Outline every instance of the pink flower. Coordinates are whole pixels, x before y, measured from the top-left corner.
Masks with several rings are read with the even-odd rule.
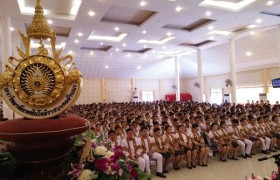
[[[112,163],[114,164],[111,164],[111,170],[113,171],[117,171],[121,168],[120,164],[116,163]]]
[[[84,164],[82,163],[78,163],[80,164],[71,164],[72,171],[71,171],[67,174],[74,176],[72,177],[76,178],[82,173],[84,166]]]
[[[106,172],[108,169],[108,159],[106,158],[102,158],[98,159],[95,163],[96,169],[101,172]]]
[[[136,179],[138,176],[138,172],[134,169],[133,168],[128,162],[127,165],[127,166],[129,173],[131,179]]]

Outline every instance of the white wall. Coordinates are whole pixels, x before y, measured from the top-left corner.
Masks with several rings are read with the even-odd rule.
[[[143,91],[153,91],[155,95],[155,100],[163,100],[166,94],[175,94],[175,89],[171,88],[175,83],[175,81],[171,79],[113,79],[104,79],[104,86],[102,86],[102,79],[83,79],[83,85],[82,90],[79,98],[76,104],[88,104],[98,102],[127,102],[131,100],[133,92],[133,88],[136,86],[140,94],[142,90]],[[103,92],[105,101],[102,101],[102,94]],[[186,92],[186,89],[180,91],[182,92]],[[181,89],[185,86],[181,85]]]
[[[263,69],[258,69],[260,70],[245,71],[241,72],[237,72],[237,76],[236,83],[237,88],[252,87],[263,87],[265,86],[265,82],[264,78]],[[225,80],[229,78],[229,74],[221,74],[223,75],[209,76],[204,78],[205,80],[205,93],[207,97],[208,102],[210,102],[211,89],[214,88],[225,88]],[[199,80],[196,78],[191,78],[189,79],[184,79],[184,83],[187,84],[187,92],[189,92],[193,97],[194,101],[197,101],[199,97],[199,92],[197,88],[195,88],[193,84]],[[267,69],[268,73],[269,83],[271,86],[271,79],[278,78],[280,77],[280,69],[278,68],[269,68]]]
[[[101,89],[101,81],[97,79],[84,79],[83,82],[83,86],[82,86],[80,95],[78,99],[77,104],[89,104],[95,102],[100,102],[101,100],[101,95],[100,97]]]

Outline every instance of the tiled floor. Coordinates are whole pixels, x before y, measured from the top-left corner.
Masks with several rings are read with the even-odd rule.
[[[245,180],[245,176],[250,176],[251,173],[254,173],[255,175],[266,176],[272,172],[273,170],[277,170],[277,166],[274,163],[274,159],[272,159],[260,162],[256,159],[266,156],[262,154],[258,154],[248,159],[239,158],[239,161],[229,161],[224,163],[218,161],[216,157],[211,157],[209,160],[209,167],[198,167],[195,169],[190,170],[186,168],[184,168],[179,171],[172,171],[168,173],[166,179],[171,180]],[[152,180],[163,180],[162,178],[154,177],[153,175]]]

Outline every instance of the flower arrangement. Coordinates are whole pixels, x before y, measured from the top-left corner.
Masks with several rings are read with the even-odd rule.
[[[246,177],[246,179],[244,180],[277,180],[278,178],[278,173],[275,171],[273,171],[271,175],[263,177],[259,176],[254,176],[256,175],[252,174],[251,177]]]
[[[104,135],[97,137],[94,136],[91,131],[88,131],[87,134],[83,134],[77,137],[76,141],[75,146],[83,148],[76,148],[84,151],[76,154],[81,154],[81,159],[80,163],[76,164],[71,164],[71,169],[68,175],[74,180],[91,180],[95,179],[104,180],[125,180],[132,179],[145,180],[150,178],[149,175],[139,169],[136,163],[127,159],[123,152],[121,151],[121,147],[117,146],[114,148],[112,148],[111,144]]]

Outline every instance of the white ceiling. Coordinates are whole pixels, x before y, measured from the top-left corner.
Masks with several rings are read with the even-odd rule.
[[[66,42],[65,53],[73,50],[75,62],[85,78],[174,78],[174,59],[160,54],[184,52],[188,54],[180,56],[181,74],[182,77],[193,77],[197,76],[196,50],[194,48],[178,45],[182,43],[197,43],[207,40],[212,36],[216,42],[206,45],[202,47],[203,71],[205,75],[213,75],[225,73],[229,72],[229,55],[228,36],[220,36],[210,35],[209,26],[213,26],[215,30],[231,31],[238,28],[252,24],[256,24],[259,26],[255,30],[255,35],[249,35],[251,29],[237,36],[236,45],[236,66],[238,71],[262,68],[265,67],[278,67],[280,56],[279,50],[280,42],[277,42],[277,30],[276,26],[280,23],[280,17],[262,14],[260,12],[267,11],[280,14],[280,0],[274,0],[273,6],[266,6],[267,0],[257,0],[249,6],[242,10],[237,12],[228,11],[219,9],[199,6],[202,0],[178,0],[174,1],[162,0],[146,0],[147,4],[145,7],[138,6],[141,0],[83,0],[76,16],[70,13],[71,10],[79,0],[43,0],[42,2],[45,9],[50,11],[46,18],[53,20],[53,26],[70,27],[71,31],[68,37],[58,37],[58,43]],[[120,13],[119,17],[126,17],[126,13],[131,13],[140,9],[158,12],[140,26],[107,22],[102,22],[101,20],[112,6],[128,10]],[[29,15],[22,15],[17,0],[0,0],[0,6],[4,16],[10,16],[12,19],[12,26],[16,29],[20,29],[24,32],[24,23],[30,23],[33,17]],[[171,24],[186,26],[202,18],[217,20],[208,25],[191,32],[179,30],[171,30],[162,28],[164,25]],[[143,54],[127,53],[121,52],[125,49],[134,50],[144,49],[144,44],[138,44],[139,39],[154,40],[158,41],[167,37],[167,32],[171,32],[174,39],[163,45],[153,45],[145,44],[147,48],[153,49]],[[91,33],[98,35],[105,35],[116,36],[120,33],[126,33],[129,35],[119,42],[94,41],[87,40]],[[93,55],[90,50],[81,50],[80,47],[96,47],[102,42],[106,45],[113,47],[106,52],[95,51]],[[35,0],[18,0],[25,1],[27,6],[34,6]],[[87,13],[94,10],[96,16],[90,17]],[[175,9],[178,5],[183,8],[181,12],[176,12]],[[245,56],[247,51],[253,52],[251,57]],[[204,14],[209,10],[213,14],[209,17]],[[223,0],[230,2],[239,2],[242,0]],[[261,24],[255,23],[256,19],[262,19]],[[116,26],[120,28],[117,33],[114,29]],[[77,32],[82,32],[83,36],[79,37]],[[110,14],[118,16],[115,11]],[[79,43],[74,43],[75,39],[79,40]],[[14,31],[12,36],[16,36],[16,31]],[[141,33],[144,30],[148,32],[145,34]],[[122,47],[124,42],[127,47]],[[137,69],[138,65],[142,69]],[[104,67],[109,66],[108,70]]]

